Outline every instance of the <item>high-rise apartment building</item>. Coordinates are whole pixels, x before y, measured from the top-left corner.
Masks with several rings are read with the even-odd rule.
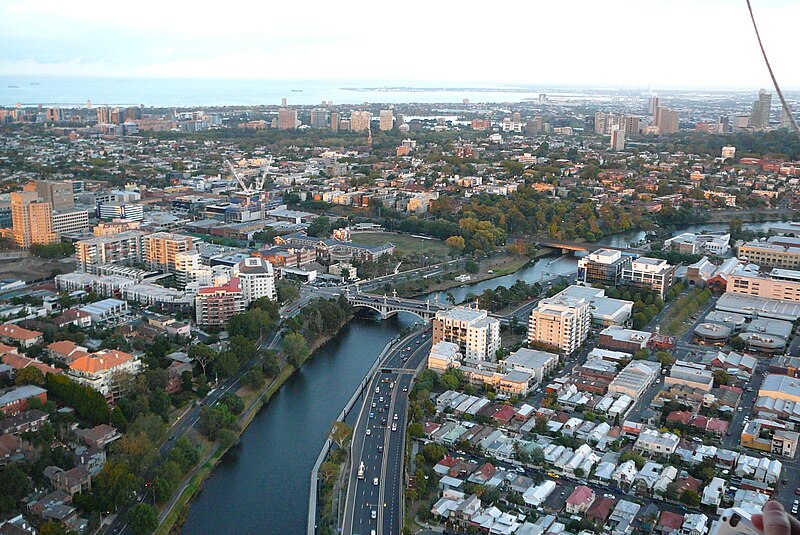
[[[36,193],[31,191],[11,192],[11,210],[14,241],[18,247],[27,249],[34,244],[50,244],[58,241],[58,235],[53,232],[52,227],[50,204],[40,199]]]
[[[595,133],[600,134],[605,134],[606,116],[604,112],[599,111],[595,113],[594,124],[594,129]]]
[[[403,125],[405,120],[403,114],[396,114],[394,123],[396,128],[398,128]]]
[[[655,117],[657,110],[660,105],[660,101],[659,97],[654,95],[649,98],[648,103],[648,113]]]
[[[297,111],[293,109],[285,108],[280,108],[278,112],[278,129],[289,130],[297,128],[298,124],[297,117]]]
[[[313,128],[328,128],[329,124],[328,119],[328,110],[321,108],[316,108],[311,110],[310,115],[310,126]]]
[[[610,149],[616,151],[620,151],[624,150],[625,146],[625,130],[618,127],[614,127],[611,132]]]
[[[658,126],[659,130],[659,135],[666,135],[679,132],[679,116],[678,112],[665,107],[658,107],[654,120],[654,126]]]
[[[56,210],[69,209],[74,207],[74,202],[73,187],[71,182],[65,182],[38,180],[34,180],[24,185],[22,190],[35,192],[40,199],[50,204],[52,210]]]
[[[331,111],[330,116],[330,128],[331,132],[338,132],[339,130],[339,113],[336,111]]]
[[[725,115],[720,115],[717,122],[716,134],[726,134],[730,132],[730,121],[729,116]]]
[[[144,262],[152,269],[156,269],[165,272],[176,272],[176,254],[193,250],[193,238],[189,236],[165,232],[159,232],[145,236],[144,241]]]
[[[528,343],[542,343],[558,348],[566,354],[570,354],[577,350],[585,341],[591,328],[592,317],[589,299],[562,294],[552,298],[544,299],[532,310],[529,318]]]
[[[195,298],[196,318],[198,325],[209,327],[225,327],[232,316],[243,312],[246,307],[239,279],[233,276],[226,285],[200,288]]]
[[[266,297],[273,301],[277,299],[273,266],[270,262],[259,257],[250,257],[241,261],[234,270],[234,275],[239,278],[243,297],[246,305],[262,297]]]
[[[433,322],[433,333],[432,342],[435,344],[441,341],[445,341],[457,344],[466,361],[476,364],[495,361],[496,351],[500,348],[500,325],[499,320],[489,317],[487,311],[460,306],[444,311],[437,312]]]
[[[368,131],[370,127],[371,113],[368,111],[352,111],[350,119],[350,130],[354,132],[363,132]]]
[[[625,139],[640,135],[640,122],[639,117],[635,116],[626,116],[624,124]]]
[[[114,263],[134,263],[141,262],[143,257],[143,238],[145,233],[138,231],[126,231],[107,236],[103,236],[77,241],[75,245],[75,253],[79,269],[84,272],[96,274],[99,266]]]
[[[379,115],[379,129],[382,131],[388,131],[393,129],[394,123],[394,118],[392,110],[380,110]]]
[[[780,128],[784,129],[788,129],[792,128],[791,117],[793,110],[789,104],[788,109],[781,106]]]
[[[771,94],[766,92],[763,88],[759,92],[758,98],[753,104],[748,123],[749,127],[756,130],[765,130],[769,127],[769,123],[771,104]]]

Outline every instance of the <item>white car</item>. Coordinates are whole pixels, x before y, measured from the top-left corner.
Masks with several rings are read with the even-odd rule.
[[[379,484],[379,480],[376,476],[373,480],[373,484],[374,486],[378,486]]]
[[[395,423],[393,423],[391,429],[393,432],[397,431],[397,424]]]
[[[367,429],[366,432],[366,436],[371,436],[371,429]]]
[[[398,420],[398,415],[396,412],[393,417],[393,420],[396,421]]]
[[[376,509],[375,511],[374,508],[371,512],[371,519],[376,519],[377,515]]]

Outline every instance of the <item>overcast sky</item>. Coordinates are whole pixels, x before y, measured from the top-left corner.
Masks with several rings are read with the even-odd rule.
[[[560,0],[488,1],[415,0],[395,1],[179,0],[0,0],[0,74],[223,78],[401,80],[409,82],[563,84],[615,87],[768,87],[772,86],[759,52],[744,0]],[[794,27],[800,19],[800,0],[752,0],[764,42],[780,83],[787,88],[800,88],[797,53],[800,48]]]

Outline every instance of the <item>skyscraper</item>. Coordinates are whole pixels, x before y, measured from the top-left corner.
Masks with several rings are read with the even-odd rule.
[[[350,119],[350,127],[351,131],[358,132],[363,132],[368,130],[371,117],[370,111],[352,111]]]
[[[624,122],[624,129],[625,137],[627,138],[638,135],[640,130],[639,121],[639,117],[635,116],[626,116]]]
[[[756,130],[765,130],[769,127],[769,123],[771,103],[771,94],[766,92],[764,89],[760,89],[758,98],[753,104],[749,119],[748,126]]]
[[[293,109],[284,108],[280,108],[278,112],[278,128],[285,130],[293,129],[297,128],[297,111]]]
[[[33,244],[50,244],[58,241],[58,236],[52,231],[51,210],[50,204],[40,199],[34,191],[11,192],[11,206],[14,241],[19,248],[28,248]]]
[[[595,133],[600,134],[605,134],[606,116],[604,112],[599,111],[595,113],[594,125],[594,129]]]
[[[388,131],[393,129],[394,123],[394,118],[392,110],[388,109],[389,110],[380,110],[379,117],[379,129],[382,131]]]

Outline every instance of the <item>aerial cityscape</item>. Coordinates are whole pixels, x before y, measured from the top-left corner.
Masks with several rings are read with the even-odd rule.
[[[101,14],[88,1],[81,16],[51,1],[0,7],[0,347],[0,535],[125,534],[269,534],[722,535],[778,503],[793,520],[800,512],[800,88],[786,36],[771,33],[799,10],[778,1],[754,8],[777,81],[763,62],[747,11],[716,10],[719,0],[677,1],[707,25],[713,15],[739,33],[723,42],[701,34],[693,46],[669,41],[599,68],[586,40],[565,43],[561,60],[524,54],[530,73],[512,55],[525,41],[512,30],[504,49],[470,51],[437,34],[410,43],[405,51],[378,41],[356,69],[357,40],[313,19],[309,36],[295,39],[297,7],[280,7],[287,24],[268,37],[238,26],[227,8],[199,5],[195,14],[220,29],[207,43],[182,26],[161,38],[114,7]],[[136,54],[131,34],[89,54],[82,32],[111,15],[149,39]],[[601,7],[587,1],[574,31],[591,26],[589,19],[637,22],[654,0]],[[306,63],[327,49],[344,63],[339,71]],[[244,62],[264,61],[271,75],[250,76]],[[364,23],[366,14],[335,14],[330,22]],[[408,76],[380,62],[403,54]],[[537,16],[568,17],[563,6],[546,5]],[[509,22],[506,11],[488,9],[486,23]],[[664,7],[664,25],[688,15]],[[558,39],[558,30],[547,26],[541,39]],[[163,17],[179,17],[175,6],[163,6]],[[64,46],[36,44],[46,34]],[[141,11],[157,13],[160,6],[147,0]],[[722,52],[741,61],[713,63]],[[468,21],[459,12],[449,30]],[[431,17],[450,13],[435,5]]]

